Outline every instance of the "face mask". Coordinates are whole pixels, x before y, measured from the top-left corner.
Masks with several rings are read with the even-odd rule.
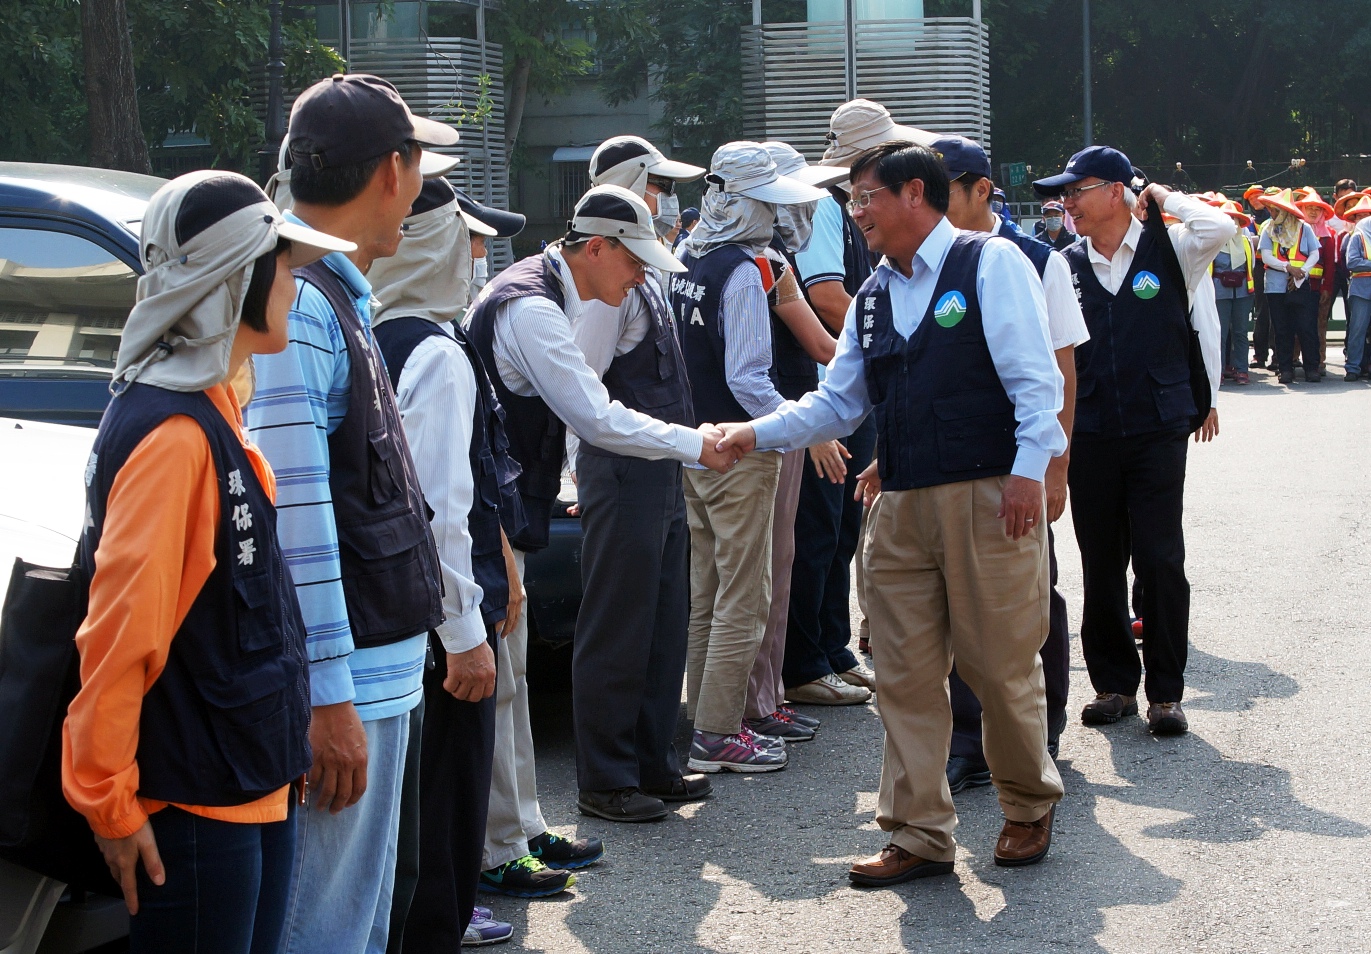
[[[658,193],[656,197],[657,203],[657,212],[654,216],[654,227],[659,237],[663,237],[675,227],[680,208],[678,196]]]
[[[788,251],[794,254],[804,251],[808,246],[813,232],[813,217],[817,206],[816,202],[790,206],[778,206],[777,211],[776,229]]]
[[[484,285],[488,278],[488,259],[484,257],[473,260],[473,284],[479,287]]]
[[[1049,230],[1055,231],[1062,228],[1064,221],[1063,217],[1057,216],[1044,218],[1045,227]]]
[[[992,201],[991,205],[992,211],[996,214],[1002,213],[1004,207],[1004,203],[997,199]]]

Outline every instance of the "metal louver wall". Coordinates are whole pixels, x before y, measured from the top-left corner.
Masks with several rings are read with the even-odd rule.
[[[885,104],[897,122],[931,130],[969,136],[990,149],[989,40],[987,25],[973,18],[948,17],[907,20],[857,21],[852,25],[853,67],[849,77],[847,25],[840,22],[753,25],[742,30],[745,135],[758,141],[779,140],[790,143],[813,161],[821,157],[829,119],[834,109],[850,98],[866,98]]]
[[[349,48],[349,70],[378,75],[393,83],[414,113],[458,126],[462,139],[455,147],[439,147],[436,151],[461,157],[461,162],[448,177],[453,185],[463,189],[480,202],[500,208],[509,208],[508,163],[505,146],[505,110],[501,46],[487,42],[483,56],[480,42],[462,38],[433,38],[425,39],[352,39]],[[481,128],[461,124],[461,109],[476,110],[480,75],[491,77],[489,92],[494,107]],[[490,265],[492,274],[513,262],[509,240],[501,239],[490,242]]]

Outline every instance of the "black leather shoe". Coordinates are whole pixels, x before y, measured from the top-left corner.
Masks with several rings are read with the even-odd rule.
[[[702,774],[680,775],[665,787],[643,786],[640,790],[643,794],[667,802],[686,802],[699,800],[709,797],[712,793],[712,785],[708,777]]]
[[[1136,715],[1138,711],[1136,697],[1123,695],[1116,693],[1098,693],[1096,698],[1086,705],[1082,712],[1082,722],[1086,725],[1096,726],[1116,723],[1124,716]]]
[[[960,756],[951,756],[947,762],[946,771],[950,791],[954,795],[969,787],[985,786],[991,784],[991,772],[983,762],[976,762]]]
[[[584,814],[618,822],[646,822],[663,820],[669,812],[661,799],[644,794],[635,788],[620,788],[606,791],[580,791],[578,799],[578,808]]]

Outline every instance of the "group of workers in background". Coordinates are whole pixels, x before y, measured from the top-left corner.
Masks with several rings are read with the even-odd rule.
[[[524,217],[484,206],[447,184],[456,130],[413,115],[389,82],[357,73],[324,79],[297,98],[271,197],[232,172],[190,173],[161,188],[146,210],[143,275],[90,466],[82,563],[90,578],[89,613],[79,635],[82,685],[65,724],[63,789],[89,823],[132,912],[132,951],[441,951],[508,940],[513,929],[476,903],[477,891],[521,897],[557,895],[606,852],[600,840],[551,833],[539,806],[526,674],[525,557],[546,547],[564,470],[576,480],[584,586],[571,666],[579,811],[614,822],[651,822],[712,792],[712,773],[779,771],[821,725],[805,706],[876,703],[887,733],[876,820],[889,843],[850,869],[852,883],[875,888],[953,870],[956,791],[994,782],[1005,819],[993,856],[1004,867],[1033,865],[1048,854],[1062,782],[1054,761],[1067,719],[1068,633],[1050,528],[1069,504],[1086,574],[1081,641],[1095,694],[1081,720],[1101,727],[1138,714],[1143,673],[1152,733],[1181,733],[1189,609],[1181,518],[1187,444],[1217,435],[1221,321],[1212,290],[1254,258],[1231,210],[1148,184],[1119,150],[1093,146],[1035,188],[1049,199],[1041,241],[1009,220],[980,144],[897,124],[880,104],[854,99],[834,111],[818,165],[783,143],[728,142],[705,169],[670,159],[641,137],[617,136],[594,150],[591,180],[561,238],[485,282],[484,241],[519,232]],[[1272,223],[1257,244],[1267,268],[1306,285],[1318,253],[1294,199],[1263,196]],[[1126,595],[1130,559],[1147,628],[1139,660]],[[857,589],[872,666],[853,653],[848,597]],[[704,178],[697,219],[678,211],[679,184]],[[684,758],[674,745],[683,689],[693,732]],[[1270,307],[1280,349],[1293,311]]]

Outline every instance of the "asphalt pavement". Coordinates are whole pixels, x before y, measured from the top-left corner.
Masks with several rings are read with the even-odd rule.
[[[1080,570],[1069,514],[1057,525],[1062,587],[1070,608],[1073,646],[1072,721],[1062,740],[1059,765],[1067,793],[1059,811],[1051,855],[1036,868],[995,868],[991,851],[1002,820],[992,788],[971,789],[957,797],[959,850],[955,874],[876,891],[848,887],[847,866],[885,843],[873,820],[883,734],[873,706],[811,710],[825,721],[815,742],[793,746],[788,770],[761,776],[716,775],[713,799],[679,808],[658,825],[618,825],[578,815],[568,697],[541,693],[534,713],[542,810],[555,831],[604,837],[606,858],[557,899],[526,901],[482,896],[518,931],[508,950],[603,954],[704,951],[749,954],[824,952],[1318,952],[1371,950],[1367,854],[1371,844],[1371,771],[1366,764],[1371,674],[1366,625],[1371,539],[1367,484],[1371,468],[1371,384],[1343,384],[1340,348],[1332,346],[1326,383],[1283,388],[1263,371],[1245,388],[1224,386],[1219,401],[1221,436],[1211,445],[1191,445],[1185,509],[1193,621],[1186,706],[1193,731],[1183,738],[1153,739],[1139,718],[1102,730],[1083,727],[1074,716],[1092,694],[1079,652]]]

